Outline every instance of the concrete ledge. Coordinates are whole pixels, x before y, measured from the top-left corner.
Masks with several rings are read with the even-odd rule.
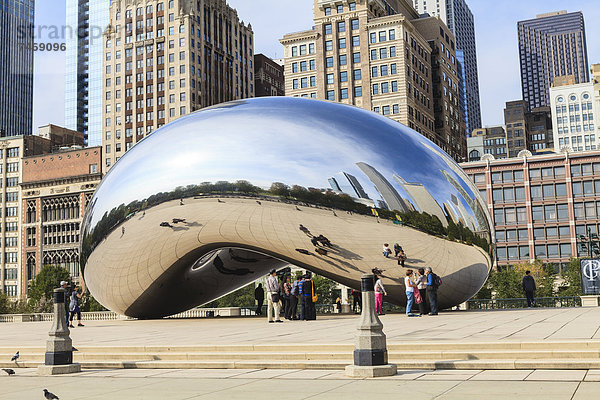
[[[386,364],[388,365],[376,366],[363,366],[349,365],[345,367],[345,375],[349,377],[356,378],[371,378],[380,377],[393,376],[397,374],[397,366],[394,364]]]
[[[580,296],[581,300],[581,303],[582,307],[598,307],[600,304],[599,305],[599,300],[600,296],[596,295],[587,295],[585,296]]]
[[[81,372],[81,365],[77,363],[62,365],[39,365],[37,369],[38,375],[43,376],[48,376],[65,374],[69,374]]]

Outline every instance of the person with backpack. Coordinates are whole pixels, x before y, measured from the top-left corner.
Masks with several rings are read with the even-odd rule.
[[[433,273],[431,267],[425,268],[425,273],[427,277],[427,286],[426,291],[428,296],[430,309],[432,311],[428,314],[431,316],[438,315],[437,295],[437,291],[441,283],[441,279],[437,275]]]
[[[316,320],[316,313],[314,301],[313,299],[315,298],[314,284],[311,278],[312,274],[307,271],[302,282],[302,289],[301,287],[302,294],[301,298],[302,306],[302,320]]]

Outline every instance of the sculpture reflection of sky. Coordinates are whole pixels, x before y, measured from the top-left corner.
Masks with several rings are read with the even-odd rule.
[[[392,176],[396,173],[408,182],[420,182],[441,206],[453,195],[457,196],[472,217],[472,211],[469,205],[443,175],[441,169],[452,175],[472,198],[476,195],[458,166],[434,144],[418,133],[388,118],[355,107],[320,101],[285,97],[244,100],[205,109],[181,118],[156,131],[125,154],[113,167],[103,180],[110,181],[110,193],[102,183],[96,192],[97,200],[91,226],[95,225],[105,212],[124,202],[144,199],[155,193],[168,191],[192,183],[245,180],[267,189],[275,181],[308,187],[329,188],[329,178],[343,171],[355,176],[371,199],[382,199],[372,184],[355,162],[365,162],[377,169],[404,198],[409,198]]]

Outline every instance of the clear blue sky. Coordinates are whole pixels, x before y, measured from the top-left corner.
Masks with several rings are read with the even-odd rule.
[[[475,16],[482,119],[484,125],[503,124],[503,108],[506,101],[521,99],[521,95],[516,27],[516,21],[533,18],[537,14],[565,9],[570,12],[583,11],[585,21],[589,64],[600,63],[600,23],[600,10],[597,0],[572,0],[568,2],[561,0],[466,0]],[[251,23],[255,34],[255,51],[274,58],[282,57],[283,51],[278,39],[286,33],[312,28],[312,0],[228,0],[229,4],[238,10],[240,19]],[[50,123],[64,125],[64,86],[65,52],[37,52],[35,58],[34,99],[34,127]],[[36,0],[36,26],[62,26],[65,22],[65,3],[60,0]],[[47,29],[46,34],[36,40],[48,42]],[[52,42],[61,42],[53,38]]]

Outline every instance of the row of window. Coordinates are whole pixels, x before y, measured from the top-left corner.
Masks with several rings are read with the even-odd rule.
[[[565,175],[565,166],[558,166],[556,167],[532,168],[529,171],[529,177],[531,180],[542,179],[546,179],[563,178]],[[491,176],[493,184],[502,183],[523,182],[523,170],[507,170],[509,171],[496,172],[492,172]],[[600,163],[571,164],[570,170],[573,177],[595,175],[600,175]],[[477,173],[472,175],[472,179],[474,183],[485,183],[485,173]]]
[[[292,72],[295,73],[300,72],[304,72],[310,70],[312,70],[311,71],[316,69],[316,64],[314,59],[311,59],[311,60],[292,63]]]
[[[17,295],[17,285],[4,285],[4,292],[7,296],[12,297],[16,297]]]
[[[530,257],[529,246],[519,246],[497,247],[497,256],[499,261],[514,260],[527,260],[531,258],[538,258],[542,259],[547,258],[566,258],[572,255],[570,243],[562,243],[558,244],[543,244],[534,246],[534,257]]]
[[[591,124],[577,125],[570,125],[570,127],[560,127],[560,125],[557,129],[558,134],[578,133],[583,131],[584,132],[593,132],[595,127],[593,123],[589,123]],[[567,137],[567,143],[565,144],[568,144],[568,139]],[[572,143],[575,143],[574,139]],[[581,138],[581,136],[578,137]]]
[[[6,268],[4,272],[4,279],[7,280],[17,280],[18,278],[18,269],[16,268]]]
[[[381,113],[383,115],[398,114],[399,112],[399,104],[394,104],[392,105],[387,105],[375,107],[374,106],[373,111],[377,113]]]
[[[349,2],[348,7],[349,11],[355,11],[356,9],[356,2]],[[337,5],[336,8],[337,13],[340,14],[344,12],[344,6],[342,5]],[[332,9],[331,7],[325,7],[324,10],[325,15],[327,16],[331,15]]]
[[[372,85],[372,94],[374,95],[390,93],[390,92],[394,93],[398,91],[398,81],[390,81],[392,82],[387,82],[377,83]]]
[[[346,32],[346,21],[340,21],[336,23],[337,28],[337,32],[342,33],[342,32]],[[333,24],[329,23],[323,25],[325,35],[331,35],[333,32]],[[350,20],[350,27],[352,31],[360,29],[359,28],[359,20],[357,19],[354,19]]]
[[[385,30],[377,32],[371,32],[370,35],[370,43],[384,42],[388,40],[394,40],[396,39],[395,34],[395,30],[393,29],[389,29],[391,30],[385,31]]]
[[[593,110],[592,106],[592,102],[585,102],[581,103],[581,110],[584,111],[588,111]],[[576,103],[568,105],[569,112],[578,112],[580,109],[580,105]],[[556,112],[559,114],[568,112],[567,111],[567,106],[565,105],[557,105],[556,108]]]
[[[299,55],[302,56],[309,54],[315,54],[315,44],[313,43],[309,43],[308,45],[306,44],[291,47],[291,53],[292,57],[295,57]]]
[[[349,97],[349,89],[347,88],[341,88],[339,91],[339,99],[341,100],[350,98]],[[330,101],[336,101],[336,97],[335,90],[328,90],[326,93],[326,99]],[[361,86],[357,86],[353,88],[354,92],[354,97],[362,97],[362,88]],[[302,97],[308,97],[307,95],[303,95]],[[312,95],[311,93],[311,97],[313,97]]]
[[[533,229],[534,240],[541,240],[561,238],[564,239],[570,238],[570,230],[569,226],[554,226],[550,227],[542,227]],[[528,229],[511,229],[507,230],[500,230],[496,231],[496,238],[497,242],[505,242],[528,241]]]
[[[340,66],[343,66],[348,64],[348,56],[344,54],[338,56],[338,61]],[[325,61],[326,67],[327,68],[332,68],[334,65],[334,58],[332,57],[326,57]],[[361,62],[360,54],[361,53],[357,52],[352,54],[352,62],[356,64]]]
[[[573,203],[575,219],[577,220],[590,219],[595,219],[600,217],[600,201],[596,202],[592,201],[581,203]]]

